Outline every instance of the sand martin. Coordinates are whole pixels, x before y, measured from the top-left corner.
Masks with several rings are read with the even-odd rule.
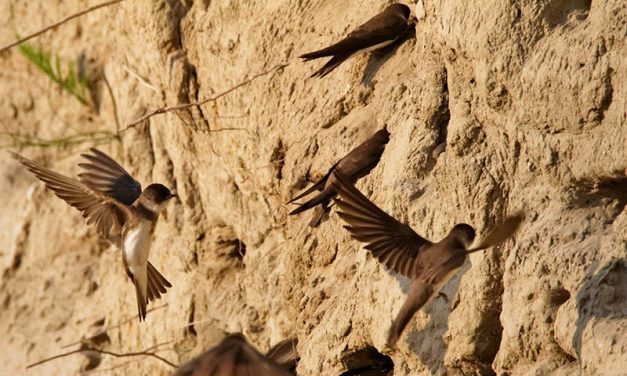
[[[88,162],[78,164],[83,170],[78,176],[80,181],[62,175],[14,153],[12,155],[59,197],[82,212],[88,223],[95,225],[98,234],[112,243],[122,250],[122,257],[127,274],[135,286],[140,321],[145,320],[147,303],[161,297],[171,285],[148,260],[152,237],[160,213],[171,198],[176,196],[169,189],[160,184],[152,184],[142,191],[141,185],[120,165],[101,151],[91,148],[91,154],[81,154]]]
[[[175,372],[174,376],[285,376],[289,376],[293,375],[276,361],[269,357],[261,354],[254,347],[250,345],[242,335],[237,334],[233,334],[228,336],[219,344],[210,350],[198,356],[180,368]],[[286,354],[282,350],[280,354]],[[283,342],[278,345],[284,345]]]
[[[342,40],[326,48],[299,56],[301,58],[307,61],[324,57],[333,57],[323,67],[314,73],[311,77],[319,76],[323,77],[339,66],[343,62],[350,57],[358,53],[376,50],[387,46],[391,44],[403,35],[410,27],[409,17],[411,12],[409,6],[402,4],[392,4],[387,7],[380,13],[369,20],[350,33]]]
[[[295,215],[318,205],[309,225],[313,227],[317,226],[325,213],[327,212],[330,201],[337,194],[333,186],[334,178],[331,173],[335,170],[340,171],[343,175],[353,183],[365,176],[377,165],[389,140],[390,135],[385,127],[378,131],[370,138],[351,151],[338,162],[330,168],[326,175],[319,180],[311,187],[289,201],[288,204],[308,195],[316,190],[321,192],[289,213]]]
[[[296,368],[300,359],[300,357],[297,351],[298,339],[296,338],[291,338],[286,340],[281,341],[273,346],[267,351],[266,356],[274,361],[287,371],[296,376]]]
[[[468,224],[456,224],[446,237],[435,244],[420,236],[407,225],[398,221],[379,208],[354,187],[348,179],[334,172],[336,182],[334,186],[340,197],[335,200],[339,208],[338,214],[348,225],[344,226],[355,240],[366,243],[365,247],[383,264],[389,269],[413,280],[412,286],[405,302],[392,325],[388,339],[388,345],[394,346],[413,315],[433,297],[437,295],[445,284],[463,265],[468,254],[500,244],[514,234],[523,219],[522,213],[509,217],[490,232],[479,246],[469,249],[475,238],[475,230]]]

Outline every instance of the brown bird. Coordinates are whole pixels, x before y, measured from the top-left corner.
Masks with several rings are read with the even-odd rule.
[[[299,56],[301,58],[307,61],[324,57],[333,57],[323,67],[314,73],[311,77],[319,76],[324,77],[333,70],[350,57],[358,53],[371,51],[383,48],[391,44],[403,35],[410,27],[409,17],[411,12],[407,5],[397,3],[388,6],[384,10],[350,33],[342,40],[326,48]]]
[[[334,171],[336,182],[334,186],[340,197],[335,200],[339,208],[338,214],[348,225],[344,226],[355,240],[366,243],[365,247],[383,264],[389,269],[413,280],[408,297],[392,325],[388,339],[388,344],[394,346],[413,315],[433,297],[437,295],[445,284],[463,265],[468,254],[500,244],[514,234],[523,219],[522,212],[510,217],[493,229],[478,247],[468,249],[475,238],[475,230],[469,224],[456,224],[444,239],[434,243],[420,236],[407,225],[398,221],[379,208],[354,187],[348,179]]]
[[[84,170],[79,175],[80,181],[66,177],[12,152],[13,157],[21,163],[59,197],[82,212],[88,224],[93,224],[100,235],[122,250],[123,261],[128,276],[135,286],[139,316],[140,321],[145,320],[147,304],[161,297],[171,285],[148,260],[152,236],[160,213],[171,198],[176,196],[167,188],[160,184],[152,184],[142,191],[141,186],[130,174],[115,161],[99,150],[92,148],[90,154],[81,154],[88,162],[78,164]]]
[[[238,334],[233,334],[228,336],[219,344],[210,350],[198,356],[177,370],[173,376],[291,376],[292,374],[270,357],[262,355],[254,347],[250,345],[242,335]]]
[[[297,352],[298,338],[291,338],[286,340],[281,341],[273,346],[267,351],[266,356],[274,361],[287,371],[296,376],[296,368],[300,359],[299,353]]]
[[[330,201],[336,194],[333,184],[334,180],[332,173],[335,169],[339,171],[352,182],[354,182],[370,173],[370,172],[378,163],[384,151],[390,135],[385,127],[378,131],[370,138],[351,151],[338,162],[330,168],[326,175],[319,180],[311,187],[289,201],[288,204],[308,195],[316,190],[320,192],[308,201],[304,203],[289,213],[291,215],[297,214],[317,206],[316,210],[310,221],[309,225],[315,227],[319,224],[324,214],[327,212]]]

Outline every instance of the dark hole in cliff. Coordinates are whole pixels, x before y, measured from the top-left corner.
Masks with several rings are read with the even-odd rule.
[[[342,361],[346,368],[346,370],[339,376],[389,376],[393,375],[394,363],[390,357],[377,351],[377,349],[371,346],[365,346],[367,347],[348,353],[342,357]]]
[[[560,306],[566,302],[571,296],[570,292],[562,288],[557,288],[549,290],[548,295],[548,299],[550,304],[554,306]]]
[[[193,324],[195,319],[195,303],[192,299],[190,310],[190,313],[188,319],[188,323],[187,332],[196,338],[197,334],[197,333]]]
[[[80,353],[84,355],[87,361],[82,365],[81,370],[84,372],[90,371],[95,369],[95,368],[99,366],[102,360],[102,356],[99,352],[95,351],[85,350]]]
[[[623,172],[615,172],[615,176],[599,176],[581,179],[574,182],[571,186],[574,196],[573,204],[577,207],[594,207],[601,206],[608,207],[609,201],[615,201],[617,204],[612,217],[616,216],[622,212],[622,208],[627,204],[627,176],[621,176]]]
[[[275,170],[275,176],[277,180],[281,180],[283,176],[283,169],[285,162],[286,148],[281,139],[279,137],[277,144],[274,148],[270,160],[270,162]]]
[[[545,20],[549,23],[550,27],[554,27],[558,25],[566,23],[570,19],[572,14],[579,22],[587,19],[591,6],[592,0],[556,0],[558,1],[549,2],[543,11]]]
[[[239,239],[230,239],[219,242],[222,244],[219,244],[227,250],[223,253],[229,258],[237,259],[241,261],[246,253],[246,248],[247,248],[245,243]]]
[[[20,267],[22,263],[23,253],[21,250],[18,250],[13,257],[10,267],[5,269],[3,274],[1,275],[4,279],[8,278],[14,275],[15,273]]]
[[[196,249],[193,249],[191,253],[191,261],[192,265],[198,266],[198,253]]]
[[[441,85],[441,92],[440,96],[441,98],[439,106],[433,116],[432,121],[436,129],[437,137],[434,148],[432,151],[432,158],[437,159],[440,154],[446,150],[446,141],[450,119],[449,96],[449,78],[448,71],[444,68]]]
[[[234,242],[234,256],[242,260],[246,253],[246,244],[237,238]]]
[[[105,327],[106,320],[104,317],[95,321],[91,324],[91,328],[95,331],[95,334],[88,338],[93,343],[91,344],[100,345],[104,343],[110,342],[109,336],[107,334]]]
[[[13,262],[11,266],[12,269],[15,270],[19,269],[22,263],[22,258],[23,254],[20,252],[16,252],[16,253],[14,256]]]

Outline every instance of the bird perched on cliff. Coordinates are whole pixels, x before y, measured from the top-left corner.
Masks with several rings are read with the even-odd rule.
[[[78,175],[80,181],[64,176],[40,165],[16,153],[12,153],[13,157],[21,163],[59,197],[82,212],[88,224],[94,224],[99,235],[108,240],[122,250],[122,257],[127,274],[135,287],[140,322],[145,320],[147,304],[161,297],[171,285],[148,260],[152,237],[159,215],[170,199],[176,196],[167,188],[160,184],[152,184],[142,191],[141,186],[129,173],[111,158],[93,147],[90,154],[81,154],[88,162],[78,164],[84,170]]]
[[[391,44],[402,36],[410,27],[409,17],[411,12],[407,5],[396,3],[388,6],[383,11],[366,22],[351,32],[342,40],[326,48],[299,56],[301,58],[307,61],[324,57],[333,57],[323,67],[314,73],[311,77],[319,76],[324,77],[333,70],[350,57],[358,53],[371,51],[383,48]]]
[[[338,214],[348,225],[344,226],[355,240],[366,243],[365,247],[383,264],[389,269],[413,280],[407,299],[393,322],[388,339],[388,345],[394,346],[413,315],[433,297],[437,295],[445,284],[463,265],[468,254],[500,244],[515,233],[523,219],[522,213],[509,217],[490,232],[479,246],[469,249],[475,238],[475,230],[468,224],[456,224],[446,237],[438,242],[434,243],[420,236],[407,225],[398,221],[383,211],[362,194],[340,173],[334,172],[335,180],[334,186],[339,195],[335,201],[339,208]]]
[[[337,194],[333,186],[334,179],[331,172],[338,170],[348,179],[353,182],[367,175],[378,163],[384,151],[390,135],[385,127],[376,132],[373,136],[356,147],[330,168],[326,175],[324,176],[311,187],[288,202],[288,204],[310,194],[316,190],[320,192],[308,201],[304,203],[289,213],[291,215],[297,214],[317,206],[316,210],[309,223],[310,226],[315,227],[319,224],[323,216],[328,210],[328,206],[331,199]]]
[[[271,349],[266,356],[262,355],[239,334],[233,334],[228,336],[219,344],[210,350],[198,356],[177,370],[173,376],[290,376],[295,374],[287,370],[291,368],[294,360],[288,361],[288,365],[282,365],[276,361],[283,358],[288,354],[288,358],[293,359],[293,354],[297,354],[294,347],[297,341],[291,340],[283,341]],[[273,354],[279,357],[273,359]]]

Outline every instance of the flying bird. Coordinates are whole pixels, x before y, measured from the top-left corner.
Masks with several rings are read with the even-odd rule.
[[[397,3],[388,6],[383,11],[366,22],[347,35],[344,39],[326,48],[299,56],[301,58],[307,61],[324,57],[333,57],[323,67],[314,73],[311,77],[319,76],[324,77],[333,70],[350,57],[359,53],[371,51],[383,48],[391,44],[401,37],[410,27],[409,17],[411,12],[407,5]]]
[[[177,370],[173,376],[290,376],[294,375],[274,360],[268,356],[264,356],[248,343],[242,335],[238,334],[233,334],[228,336],[219,344],[210,350],[198,356]],[[283,342],[278,345],[285,345]]]
[[[13,157],[23,165],[60,198],[83,213],[88,225],[94,225],[99,235],[108,240],[122,251],[122,258],[128,276],[135,287],[140,322],[145,320],[147,303],[159,298],[172,286],[148,260],[152,237],[160,213],[165,207],[168,201],[175,196],[162,184],[152,184],[142,191],[141,185],[119,164],[99,150],[92,148],[90,154],[81,154],[88,161],[79,164],[83,171],[78,175],[80,180],[69,178],[42,166],[16,153],[12,153]]]
[[[315,196],[298,207],[289,213],[291,216],[297,214],[317,206],[313,216],[309,223],[310,227],[316,227],[320,222],[323,216],[329,209],[330,200],[337,194],[333,186],[335,178],[331,175],[334,170],[340,171],[346,178],[353,182],[369,174],[372,169],[377,165],[384,151],[390,135],[385,127],[378,131],[370,138],[351,151],[338,162],[330,168],[328,172],[318,181],[314,185],[292,199],[288,204],[308,195],[315,191],[320,191]]]
[[[291,338],[279,342],[273,346],[267,351],[266,356],[274,361],[293,375],[296,375],[296,368],[300,359],[300,356],[296,348],[298,344],[298,338]]]
[[[468,254],[501,244],[514,234],[524,218],[522,213],[515,214],[496,226],[476,248],[469,248],[475,238],[475,230],[468,224],[456,224],[446,237],[438,242],[434,243],[422,237],[407,225],[400,222],[380,209],[352,185],[350,181],[338,172],[333,172],[336,182],[334,186],[339,195],[335,201],[339,208],[338,215],[347,223],[345,227],[354,239],[367,244],[364,246],[383,264],[389,269],[413,280],[407,299],[393,322],[388,338],[388,345],[394,346],[413,315],[434,297],[448,281],[463,265]]]

